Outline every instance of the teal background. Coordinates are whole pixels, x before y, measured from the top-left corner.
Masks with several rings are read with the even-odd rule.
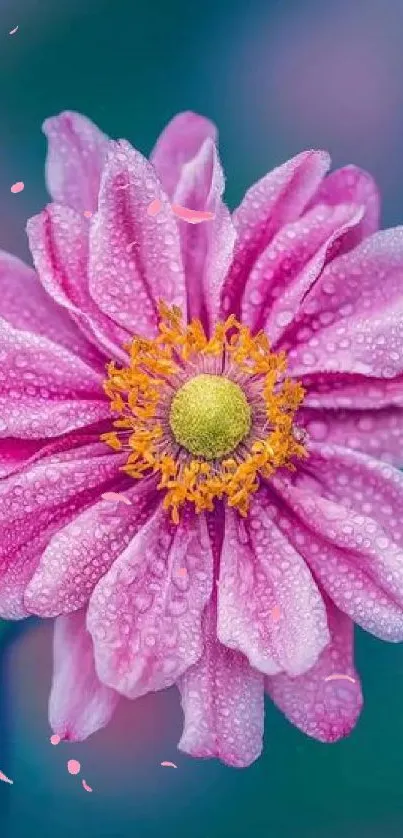
[[[310,145],[330,148],[336,166],[351,161],[370,168],[379,180],[384,200],[384,224],[398,223],[402,218],[403,61],[401,47],[403,8],[402,0],[343,0],[332,2],[272,0],[204,0],[199,4],[183,0],[24,0],[0,0],[0,246],[29,260],[24,229],[27,217],[39,210],[47,199],[43,175],[45,144],[39,128],[44,118],[66,108],[83,111],[113,137],[125,137],[146,153],[165,123],[177,111],[190,108],[205,113],[219,124],[221,151],[228,179],[227,200],[234,207],[249,184],[287,157]],[[403,651],[357,632],[357,666],[362,675],[366,704],[359,726],[349,739],[329,747],[309,740],[290,726],[272,706],[267,706],[264,756],[248,770],[238,771],[213,762],[194,761],[175,751],[181,728],[181,713],[175,689],[122,705],[111,725],[81,745],[50,746],[46,707],[51,675],[51,624],[3,625],[0,640],[0,768],[14,780],[13,787],[0,783],[0,837],[13,838],[84,835],[88,838],[152,838],[163,834],[180,838],[242,838],[247,835],[275,838],[396,838],[403,836]],[[65,762],[73,756],[83,764],[80,777],[70,777]],[[10,194],[10,185],[22,179],[26,188],[18,195]],[[94,788],[92,796],[82,791],[81,776]],[[162,769],[161,760],[173,760],[179,769]],[[13,37],[7,34],[18,23],[20,29]]]

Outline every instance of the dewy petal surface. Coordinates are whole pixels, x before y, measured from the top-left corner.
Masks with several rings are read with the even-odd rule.
[[[349,618],[329,602],[327,603],[328,621],[331,634],[331,641],[321,654],[316,664],[307,672],[297,678],[292,678],[284,673],[265,679],[266,689],[272,700],[293,724],[308,735],[323,742],[333,742],[348,735],[354,727],[360,713],[363,701],[359,677],[354,667],[353,657],[354,645],[353,624]],[[341,675],[341,679],[325,680],[331,675]]]
[[[39,335],[15,329],[5,321],[0,319],[0,436],[10,436],[41,439],[58,435],[96,422],[109,416],[108,404],[101,388],[102,379],[100,374],[66,349]]]
[[[355,204],[363,207],[364,213],[361,222],[355,227],[344,234],[340,243],[339,253],[352,249],[364,239],[378,230],[380,213],[380,200],[379,191],[375,182],[371,175],[367,172],[354,165],[348,165],[332,172],[323,179],[312,201],[312,206],[319,204],[326,204],[330,206],[335,206],[339,204]]]
[[[283,337],[279,347],[288,350],[288,374],[304,381],[304,376],[316,373],[341,373],[358,374],[381,379],[392,379],[403,373],[403,311],[402,288],[403,264],[403,227],[374,234],[351,252],[339,257],[326,266],[320,277],[307,294],[292,325]]]
[[[319,655],[329,640],[325,609],[322,598],[306,564],[272,520],[266,491],[262,490],[253,500],[246,522],[240,520],[232,510],[227,511],[223,545],[221,555],[218,594],[218,610],[217,633],[221,643],[244,653],[252,666],[266,674],[274,674],[282,670],[294,675],[299,675],[314,665]],[[271,616],[278,612],[278,617]]]
[[[71,111],[65,111],[54,117],[46,119],[42,127],[48,141],[48,151],[46,163],[46,180],[49,193],[54,201],[71,207],[79,212],[87,211],[92,212],[96,211],[97,207],[100,178],[108,147],[108,138],[88,118]]]
[[[28,586],[25,595],[25,602],[30,611],[40,617],[50,617],[73,612],[87,603],[97,583],[108,571],[116,559],[126,548],[136,533],[146,522],[151,515],[157,502],[155,482],[143,481],[132,486],[123,494],[130,502],[130,506],[119,501],[113,502],[97,498],[94,504],[75,516],[74,520],[56,532],[50,541]]]
[[[376,516],[354,508],[342,501],[337,502],[324,495],[314,477],[295,487],[276,478],[274,482],[284,503],[284,516],[278,519],[278,524],[308,563],[316,578],[338,608],[346,613],[361,627],[384,640],[399,643],[403,638],[403,548],[393,540],[391,533],[386,531],[378,521]],[[401,483],[401,475],[395,471]]]
[[[204,651],[199,661],[184,673],[178,682],[184,715],[184,729],[178,748],[195,757],[218,758],[232,767],[247,767],[259,757],[262,749],[264,718],[264,701],[263,676],[251,667],[243,655],[224,646],[217,640],[216,615],[216,604],[212,600],[204,612],[203,621]]]
[[[347,231],[357,226],[363,215],[363,209],[354,205],[343,204],[335,207],[320,205],[316,206],[296,221],[282,227],[258,259],[249,275],[242,303],[242,319],[257,331],[263,327],[273,344],[278,340],[285,328],[297,314],[302,300],[322,271],[330,255]]]
[[[301,408],[299,416],[313,442],[323,442],[349,448],[364,453],[400,468],[403,467],[403,407],[390,407],[371,409],[323,409]]]
[[[202,652],[201,615],[212,591],[212,555],[203,516],[192,515],[177,526],[170,522],[166,512],[161,507],[138,533],[96,587],[90,599],[87,624],[94,640],[96,667],[100,680],[131,698],[172,685],[185,670],[199,659]]]
[[[14,328],[40,335],[49,339],[54,343],[61,345],[101,372],[104,367],[104,358],[86,338],[70,317],[60,306],[55,304],[50,296],[45,292],[34,271],[17,258],[4,252],[0,252],[0,317],[7,321]]]
[[[43,212],[29,220],[27,229],[30,247],[39,278],[45,290],[57,304],[63,307],[85,334],[90,341],[94,342],[104,357],[124,359],[125,355],[120,346],[128,338],[127,332],[118,327],[108,316],[102,313],[90,295],[88,286],[89,226],[85,218],[69,207],[58,204],[50,204]]]
[[[71,614],[56,618],[54,632],[54,669],[49,704],[49,721],[54,732],[62,739],[72,741],[81,741],[109,723],[119,700],[118,694],[101,683],[96,675],[91,637],[85,626],[85,609]]]
[[[163,191],[153,166],[127,143],[123,141],[111,144],[107,162],[102,177],[99,200],[99,210],[91,225],[90,243],[89,286],[92,297],[101,310],[129,333],[152,337],[156,331],[158,316],[158,304],[161,298],[169,305],[178,305],[186,315],[186,292],[177,225],[167,197]],[[155,198],[161,201],[162,209],[156,218],[147,213],[148,207]]]
[[[169,198],[172,198],[182,173],[182,167],[195,157],[196,157],[206,139],[211,139],[214,143],[217,138],[217,129],[213,123],[201,115],[188,111],[177,115],[170,121],[161,134],[151,154],[150,159],[157,172],[164,190]]]
[[[105,448],[101,443],[83,445],[46,457],[39,459],[0,483],[0,616],[4,619],[18,619],[29,615],[29,610],[24,603],[25,590],[38,565],[40,557],[53,535],[102,492],[108,490],[115,482],[121,460],[117,455],[105,454]]]
[[[220,290],[231,263],[236,235],[229,211],[223,202],[224,177],[216,148],[212,139],[208,138],[203,144],[198,154],[182,168],[178,184],[174,194],[173,202],[189,209],[208,211],[214,213],[214,219],[205,223],[193,225],[183,221],[178,222],[181,240],[182,255],[187,287],[188,317],[200,318],[210,334],[217,318]]]
[[[240,302],[248,276],[259,256],[282,226],[298,219],[316,192],[330,164],[330,158],[324,151],[309,151],[298,155],[266,175],[248,190],[242,202],[233,215],[233,220],[238,235],[234,260],[222,290],[222,310],[225,316],[231,312],[238,314]]]

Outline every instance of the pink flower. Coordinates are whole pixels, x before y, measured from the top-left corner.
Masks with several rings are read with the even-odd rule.
[[[168,125],[148,162],[126,142],[112,143],[82,116],[64,114],[44,124],[50,143],[46,177],[55,202],[28,223],[28,234],[38,275],[5,253],[1,257],[1,539],[0,614],[5,618],[56,617],[54,678],[50,703],[51,724],[58,735],[80,740],[108,722],[120,693],[131,698],[177,683],[185,716],[180,748],[195,756],[215,756],[234,766],[249,765],[262,748],[264,690],[298,728],[323,741],[333,741],[351,732],[363,700],[353,661],[353,621],[384,640],[403,640],[403,477],[395,467],[402,463],[403,352],[403,227],[378,233],[378,195],[370,176],[351,166],[327,175],[330,160],[325,152],[303,152],[253,185],[232,218],[222,200],[224,185],[212,124],[193,114],[181,114]],[[172,214],[170,203],[214,213],[214,221],[191,226]],[[102,498],[108,492],[122,493],[131,504]],[[163,207],[154,218],[146,210],[157,199]],[[351,680],[325,680],[337,672]]]

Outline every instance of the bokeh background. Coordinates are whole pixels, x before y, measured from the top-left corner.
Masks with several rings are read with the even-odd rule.
[[[196,109],[218,122],[221,136],[221,152],[228,178],[227,200],[234,207],[248,184],[291,155],[306,147],[328,147],[337,166],[352,161],[370,169],[377,176],[383,196],[383,221],[386,226],[403,221],[403,0],[201,0],[0,0],[0,246],[28,259],[24,222],[47,201],[43,173],[45,145],[40,128],[44,118],[66,108],[84,112],[113,137],[126,137],[144,152],[149,152],[159,131],[177,110]],[[13,787],[0,782],[0,836],[5,838],[85,836],[89,838],[152,838],[163,834],[177,838],[242,838],[247,835],[280,838],[399,838],[403,835],[403,648],[384,645],[357,632],[357,657],[367,704],[357,729],[349,739],[328,747],[302,737],[268,704],[264,755],[252,768],[240,772],[213,762],[196,762],[176,752],[182,715],[175,689],[123,705],[112,724],[83,745],[50,746],[46,707],[51,675],[51,624],[0,625],[0,768],[15,780]],[[83,791],[79,778],[68,775],[65,762],[72,756],[82,761],[82,775],[94,789],[92,796]],[[25,191],[11,195],[10,185],[22,179]],[[174,760],[178,770],[161,768],[161,760]],[[17,34],[7,34],[18,24]]]

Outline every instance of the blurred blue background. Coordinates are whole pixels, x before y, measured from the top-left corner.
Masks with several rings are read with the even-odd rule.
[[[43,174],[45,143],[40,130],[43,119],[66,108],[84,112],[112,136],[128,138],[145,153],[150,150],[159,131],[177,110],[196,109],[218,122],[221,139],[221,152],[228,178],[227,201],[235,207],[246,187],[270,168],[306,147],[326,147],[337,166],[352,161],[372,170],[383,194],[383,224],[390,225],[403,220],[403,97],[403,0],[204,0],[199,4],[176,0],[0,0],[0,169],[1,247],[29,259],[24,230],[27,217],[38,211],[47,199]],[[195,838],[242,838],[247,835],[280,838],[400,838],[403,834],[403,649],[382,644],[358,632],[357,663],[363,679],[366,707],[357,729],[348,740],[328,747],[302,737],[271,706],[267,707],[265,753],[258,763],[241,773],[214,762],[193,761],[175,751],[181,728],[181,714],[175,689],[122,705],[111,726],[81,745],[50,746],[46,707],[51,675],[51,623],[2,626],[0,641],[0,768],[15,780],[13,787],[0,783],[0,837],[13,838],[84,835],[88,838],[153,838],[162,834]],[[74,778],[67,773],[66,762],[71,756],[80,760],[83,774]],[[10,185],[22,179],[25,191],[11,195]],[[91,796],[81,789],[81,776],[95,789]],[[176,762],[179,770],[160,768],[162,759]],[[17,34],[7,34],[18,24]]]

